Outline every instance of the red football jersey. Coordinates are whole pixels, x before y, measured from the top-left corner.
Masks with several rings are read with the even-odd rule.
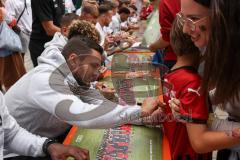
[[[164,78],[165,81],[172,85],[171,91],[164,93],[164,100],[168,105],[166,112],[167,115],[164,124],[163,122],[164,129],[164,133],[168,138],[170,146],[172,159],[175,160],[211,160],[211,154],[197,154],[192,148],[189,140],[185,122],[186,123],[195,123],[206,124],[208,119],[208,113],[207,100],[206,96],[201,94],[199,91],[201,82],[201,78],[193,67],[189,66],[186,66],[170,71]],[[170,108],[168,102],[172,97],[179,99],[181,104],[180,105],[180,115],[178,120],[174,119]]]

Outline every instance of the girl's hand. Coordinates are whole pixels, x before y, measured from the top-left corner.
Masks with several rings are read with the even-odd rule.
[[[168,101],[170,107],[172,111],[172,115],[173,114],[175,118],[179,117],[180,112],[180,108],[179,107],[180,103],[179,99],[173,98],[170,100],[169,99],[169,103]]]

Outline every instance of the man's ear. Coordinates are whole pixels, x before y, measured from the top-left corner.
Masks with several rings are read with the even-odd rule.
[[[69,53],[68,62],[71,66],[71,67],[75,68],[78,64],[78,55],[74,53],[71,53],[70,55]]]
[[[68,31],[68,28],[66,27],[61,27],[61,31],[64,36],[69,36],[67,35]]]

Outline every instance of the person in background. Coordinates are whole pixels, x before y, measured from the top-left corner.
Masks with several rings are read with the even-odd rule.
[[[95,25],[96,25],[99,14],[98,7],[95,5],[90,4],[88,5],[84,5],[81,10],[81,14],[79,18],[81,20],[85,20],[90,22],[94,24]]]
[[[111,0],[106,0],[106,2],[105,0],[103,4],[106,5],[110,6],[112,8],[113,16],[117,14],[118,10],[119,4],[118,0],[113,0],[109,1]]]
[[[0,22],[2,22],[3,21],[6,14],[6,11],[2,2],[2,0],[0,0]],[[0,80],[0,91],[4,90],[2,88],[2,83]],[[0,63],[0,68],[2,68],[2,64],[3,65],[1,61]],[[2,70],[0,70],[0,76],[2,76]]]
[[[76,12],[76,14],[80,16],[81,14],[82,9],[84,6],[91,5],[95,6],[96,9],[97,7],[98,9],[99,5],[96,0],[83,0],[82,5]]]
[[[111,7],[108,5],[100,5],[99,8],[99,16],[97,20],[96,27],[97,30],[99,31],[101,39],[100,44],[103,48],[106,48],[109,42],[110,44],[111,40],[111,39],[108,38],[106,33],[105,33],[103,29],[104,27],[108,27],[110,23],[112,20],[112,15],[113,15]]]
[[[69,27],[72,23],[74,21],[79,20],[79,16],[74,13],[66,13],[68,14],[64,14],[61,19],[60,25],[61,31],[60,33],[67,38],[68,36],[69,31]],[[59,33],[58,31],[57,33]]]
[[[129,19],[128,17],[128,22],[132,24],[136,24],[138,22],[137,7],[134,5],[130,5],[129,8],[131,13],[130,14]]]
[[[173,22],[176,16],[176,15],[180,10],[180,0],[170,0],[172,1],[166,0],[161,0],[159,6],[159,21],[161,28],[160,33],[161,31],[161,37],[156,41],[149,46],[149,49],[154,52],[158,50],[159,49],[163,50],[164,53],[163,54],[164,63],[168,68],[172,68],[172,67],[176,62],[176,56],[173,50],[172,50],[169,40],[170,42],[170,30]]]
[[[3,0],[0,0],[0,22],[2,22],[3,21],[6,14],[6,9],[5,11],[4,5],[2,1]]]
[[[4,57],[0,57],[0,87],[3,91],[2,87],[3,85],[6,92],[18,79],[20,79],[26,72],[26,68],[25,70],[23,58],[21,53],[17,53],[13,52],[12,54]],[[5,21],[8,14],[8,11],[5,10],[4,5],[1,0],[0,2],[1,11],[0,24],[4,19]],[[17,23],[15,19],[14,19],[10,22],[9,20],[8,22],[10,26],[10,27]]]
[[[119,0],[119,8],[126,7],[127,7],[131,4],[131,0]]]
[[[30,38],[29,50],[30,50],[31,57],[34,66],[37,66],[37,58],[40,56],[44,49],[44,44],[52,39],[53,35],[57,32],[60,32],[60,20],[62,16],[65,12],[65,7],[64,0],[33,0],[31,1],[32,11],[33,20],[32,27],[32,32]]]
[[[128,19],[131,13],[129,9],[129,8],[122,7],[121,9],[120,7],[118,14],[119,12],[120,18],[120,22],[119,20],[120,24],[120,30],[126,31],[130,29],[128,25]]]
[[[80,7],[81,7],[82,3],[83,0],[72,0],[74,5],[77,11]]]
[[[4,6],[1,0],[0,1],[0,21],[3,21],[6,13],[5,12],[7,11],[4,10]]]
[[[156,5],[158,7],[161,0],[150,0],[150,3],[153,5],[154,9]]]
[[[96,0],[99,5],[103,4],[104,2],[104,0]]]
[[[75,13],[76,11],[75,5],[74,4],[72,0],[65,0],[65,13]]]
[[[140,17],[141,9],[142,11],[143,0],[135,0],[137,1],[133,4],[137,7],[137,16]]]
[[[105,0],[103,4],[105,5],[109,5],[112,9],[113,14],[111,23],[110,23],[108,27],[105,26],[104,28],[104,32],[107,34],[112,34],[114,32],[111,28],[113,22],[112,22],[114,18],[114,16],[118,16],[118,12],[119,2],[116,0],[107,0],[106,2]]]
[[[114,34],[122,30],[126,31],[127,29],[128,31],[127,23],[128,17],[129,17],[131,12],[130,11],[128,8],[124,7],[123,7],[119,9],[118,14],[117,13],[114,17],[113,15],[112,21],[110,27]]]
[[[129,16],[126,25],[127,23],[128,30],[135,30],[139,29],[139,27],[138,23],[139,19],[137,15],[137,9],[135,5],[131,5],[129,6],[130,14]]]
[[[25,67],[27,71],[33,68],[33,65],[30,57],[29,44],[32,27],[32,15],[31,4],[31,0],[7,0],[5,6],[6,4],[6,9],[8,10],[7,21],[11,21],[14,20],[18,21],[16,25],[12,28],[18,32],[19,32],[19,36],[21,41],[23,50],[22,53],[23,58],[25,66]]]
[[[147,0],[148,1],[144,0],[146,1],[143,1],[143,5],[140,15],[140,19],[143,20],[147,20],[148,16],[153,12],[154,8],[152,4]]]
[[[44,52],[46,52],[45,50],[49,48],[54,49],[56,45],[57,47],[55,48],[58,48],[59,52],[59,54],[61,54],[60,51],[61,52],[63,48],[66,44],[68,40],[69,27],[73,21],[79,20],[79,16],[78,16],[74,13],[67,13],[62,16],[60,24],[61,32],[56,32],[53,37],[53,39],[49,42],[45,43],[44,48]],[[87,23],[86,26],[87,28]],[[57,52],[56,50],[55,52]]]
[[[31,4],[31,0],[7,0],[5,4],[5,7],[7,11],[7,15],[6,19],[10,22],[9,23],[14,20],[18,21],[16,25],[16,27],[19,27],[20,34],[19,34],[22,44],[23,50],[22,54],[24,54],[28,52],[28,49],[30,38],[32,27],[32,13]]]

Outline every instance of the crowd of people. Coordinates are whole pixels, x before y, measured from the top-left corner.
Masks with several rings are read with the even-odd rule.
[[[90,159],[88,150],[81,148],[61,144],[73,125],[83,128],[110,128],[125,124],[149,125],[162,125],[163,131],[169,141],[171,160],[211,160],[213,151],[218,149],[217,160],[240,160],[240,115],[239,98],[240,80],[238,72],[240,68],[240,50],[238,46],[240,19],[240,3],[236,0],[111,0],[4,0],[0,0],[0,36],[4,29],[17,35],[22,45],[21,52],[0,46],[0,159],[17,160],[66,159],[69,155],[78,160],[85,159]],[[163,96],[163,103],[157,97],[146,97],[141,106],[137,104],[131,105],[112,102],[102,89],[104,84],[97,82],[105,71],[109,55],[114,53],[111,47],[115,45],[120,45],[121,41],[127,42],[131,45],[135,43],[134,37],[131,33],[139,29],[139,22],[148,20],[155,9],[159,11],[160,36],[156,41],[146,47],[160,57],[159,62],[168,67],[169,71],[163,76],[163,81],[172,87]],[[29,54],[34,68],[27,72],[24,66],[25,54]],[[218,119],[214,114],[216,107],[228,113],[227,119]],[[1,41],[8,41],[9,37],[0,37]],[[113,89],[110,94],[115,94]]]

